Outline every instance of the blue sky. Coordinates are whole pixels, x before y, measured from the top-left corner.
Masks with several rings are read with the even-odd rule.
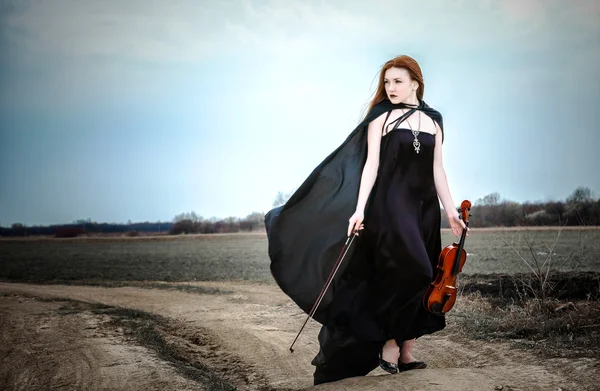
[[[599,197],[600,95],[600,3],[596,1],[525,0],[495,1],[305,1],[46,1],[24,0],[1,3],[0,12],[0,225],[64,223],[87,218],[100,222],[169,221],[178,213],[193,211],[204,217],[245,216],[253,211],[268,212],[278,191],[292,192],[325,157],[341,143],[358,122],[376,86],[377,73],[384,62],[399,54],[409,54],[420,62],[425,78],[425,101],[443,114],[445,124],[444,163],[455,204],[498,191],[503,198],[520,202],[566,198],[577,186],[587,186]]]

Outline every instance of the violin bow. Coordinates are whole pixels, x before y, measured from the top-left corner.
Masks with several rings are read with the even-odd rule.
[[[316,310],[323,298],[325,293],[333,280],[334,277],[350,247],[354,239],[357,235],[357,231],[354,231],[352,236],[348,237],[339,255],[325,284],[313,306],[296,337],[289,348],[290,352],[294,352],[293,346],[297,340],[303,330],[309,319],[313,317]]]

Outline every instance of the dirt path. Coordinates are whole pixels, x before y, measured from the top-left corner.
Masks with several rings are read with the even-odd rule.
[[[102,389],[121,390],[163,390],[167,389],[190,390],[198,390],[198,384],[183,377],[167,366],[145,348],[128,343],[122,334],[109,328],[101,327],[105,319],[85,313],[76,313],[68,317],[61,313],[61,303],[53,302],[48,303],[21,297],[0,297],[0,389],[28,390],[65,389],[96,390]]]
[[[149,350],[125,340],[119,331],[100,327],[101,317],[84,312],[68,317],[59,315],[60,302],[40,302],[29,298],[66,299],[144,311],[170,319],[165,338],[190,362],[201,362],[239,390],[294,390],[307,389],[330,390],[477,390],[593,390],[600,380],[600,362],[592,359],[541,359],[521,349],[512,349],[508,343],[476,341],[463,338],[449,328],[433,335],[421,337],[415,346],[414,357],[428,362],[428,369],[389,375],[378,368],[365,377],[355,378],[313,387],[313,367],[310,362],[318,350],[317,336],[320,325],[311,319],[296,344],[294,354],[287,350],[306,317],[276,286],[249,283],[203,282],[198,286],[233,291],[228,294],[195,294],[172,290],[19,284],[0,283],[1,336],[0,365],[0,389],[4,380],[11,389],[36,389],[39,384],[54,384],[76,389],[191,389],[194,383]]]

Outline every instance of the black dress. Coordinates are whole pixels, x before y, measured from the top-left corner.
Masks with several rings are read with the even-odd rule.
[[[417,155],[412,146],[412,133],[405,129],[397,129],[385,136],[382,142],[380,171],[365,208],[365,232],[355,238],[338,270],[336,260],[347,239],[348,219],[356,209],[362,173],[368,154],[367,136],[369,124],[377,118],[396,109],[406,110],[405,118],[418,111],[431,118],[444,130],[442,114],[423,101],[416,107],[383,99],[372,106],[365,117],[340,145],[315,168],[285,204],[274,208],[264,216],[271,273],[278,286],[306,313],[323,325],[319,334],[320,351],[311,363],[316,366],[314,384],[338,380],[347,377],[365,375],[378,366],[378,351],[387,339],[396,338],[399,342],[443,329],[445,320],[429,313],[420,304],[420,297],[426,288],[431,271],[427,266],[428,259],[433,268],[441,251],[439,225],[439,206],[433,183],[433,161],[434,135],[419,134],[420,151]],[[439,135],[444,140],[445,131]]]
[[[415,138],[410,129],[396,128],[383,136],[379,172],[369,200],[370,206],[364,220],[365,230],[360,234],[353,257],[336,290],[331,303],[329,319],[319,333],[320,351],[312,361],[315,366],[314,379],[315,384],[333,381],[348,377],[365,375],[377,367],[379,350],[388,339],[395,339],[399,347],[404,341],[440,330],[445,327],[445,318],[427,312],[422,303],[423,296],[435,276],[438,257],[441,251],[440,218],[440,207],[434,182],[433,169],[434,148],[436,135],[422,131],[417,136],[420,143],[419,154],[412,145]],[[372,262],[351,262],[355,258],[370,259]]]

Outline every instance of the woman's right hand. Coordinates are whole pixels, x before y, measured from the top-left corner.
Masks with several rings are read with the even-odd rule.
[[[364,219],[364,213],[365,212],[358,210],[350,217],[349,222],[347,236],[350,236],[353,231],[358,231],[364,229],[364,225],[362,223]],[[355,234],[358,236],[358,232]]]

